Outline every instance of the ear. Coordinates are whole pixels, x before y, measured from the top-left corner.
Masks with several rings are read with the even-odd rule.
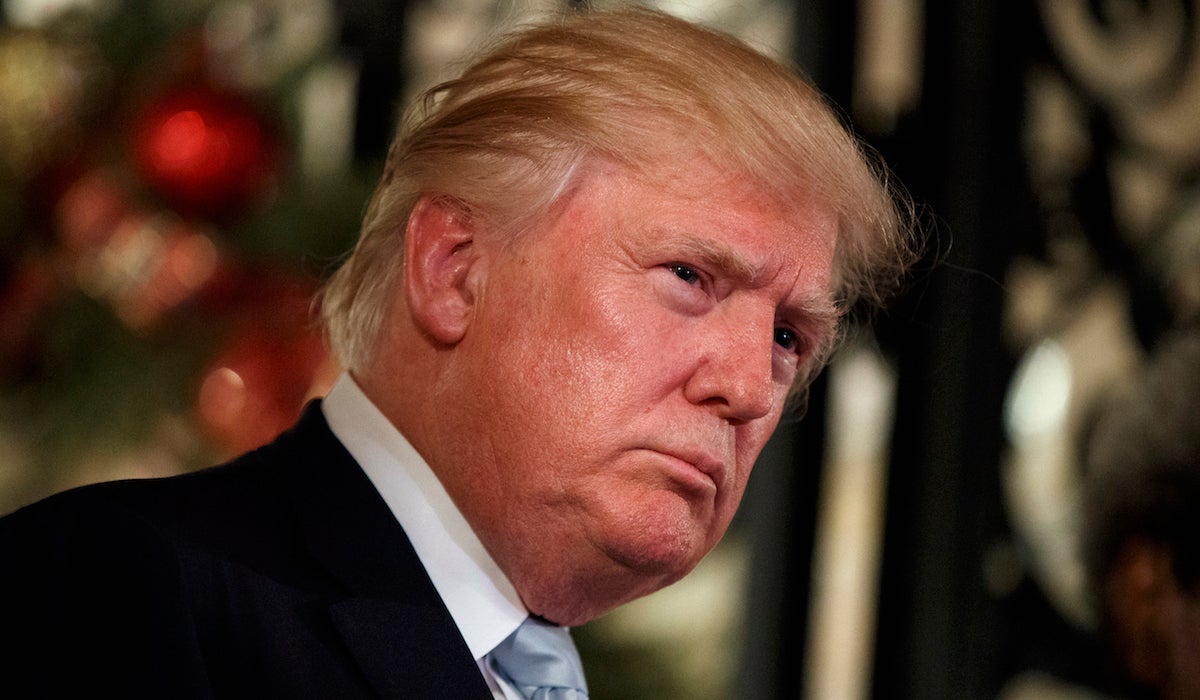
[[[478,262],[473,224],[461,203],[447,197],[423,195],[418,201],[409,217],[406,230],[404,270],[407,301],[417,325],[432,338],[443,344],[452,345],[460,341],[468,328],[475,297],[477,276],[470,274]]]

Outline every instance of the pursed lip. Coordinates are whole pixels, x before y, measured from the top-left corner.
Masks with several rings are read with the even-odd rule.
[[[655,452],[688,464],[697,471],[703,474],[717,487],[721,485],[725,471],[724,461],[701,449],[694,449],[659,446],[649,448]]]

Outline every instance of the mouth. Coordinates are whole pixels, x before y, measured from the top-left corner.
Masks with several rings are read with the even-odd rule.
[[[718,489],[723,477],[725,469],[723,461],[701,450],[676,449],[657,447],[648,450],[661,457],[667,466],[670,474],[675,480],[695,490],[714,491]]]

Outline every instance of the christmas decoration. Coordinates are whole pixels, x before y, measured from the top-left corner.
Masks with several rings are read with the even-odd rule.
[[[219,254],[216,243],[200,228],[187,222],[174,213],[152,210],[134,204],[118,182],[102,172],[91,172],[72,184],[58,201],[55,212],[62,254],[80,290],[111,305],[118,318],[131,328],[146,328],[199,291],[209,280],[217,266]]]
[[[30,30],[0,32],[0,183],[17,178],[23,173],[36,169],[57,155],[61,155],[70,142],[69,136],[77,127],[87,89],[94,81],[89,62],[91,48],[85,41],[69,44],[58,42],[44,33]]]
[[[60,288],[51,262],[46,256],[31,256],[30,259],[19,262],[14,270],[5,274],[6,283],[0,290],[0,381],[10,380],[22,376],[35,360],[40,351],[38,334],[44,323],[45,312],[60,292]]]
[[[44,12],[18,29],[4,24],[0,9],[0,456],[0,513],[63,488],[94,479],[184,472],[267,441],[294,420],[307,400],[324,392],[336,374],[311,316],[311,297],[334,259],[351,246],[378,164],[346,164],[314,174],[294,170],[303,159],[291,157],[296,129],[314,119],[301,113],[313,101],[301,99],[308,72],[339,62],[331,2],[314,0],[298,5],[204,0],[181,7],[117,0]]]
[[[133,131],[133,146],[135,161],[142,175],[173,207],[182,212],[220,220],[239,214],[247,206],[265,197],[273,188],[278,147],[267,121],[248,99],[234,93],[199,84],[177,87],[151,103],[137,121]]]
[[[266,443],[292,424],[306,401],[324,394],[330,387],[335,371],[326,354],[320,338],[309,329],[264,329],[248,325],[239,333],[205,372],[197,394],[197,412],[207,433],[226,455],[233,455]]]
[[[265,443],[295,421],[305,401],[324,394],[337,374],[311,317],[311,301],[316,288],[307,280],[279,271],[244,268],[222,270],[221,279],[196,301],[210,310],[234,316],[224,347],[204,371],[199,386],[196,410],[207,433],[226,454],[235,454]]]

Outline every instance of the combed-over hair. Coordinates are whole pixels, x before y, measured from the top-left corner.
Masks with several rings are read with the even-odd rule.
[[[834,271],[837,298],[843,308],[861,299],[876,303],[893,290],[913,255],[909,212],[877,162],[847,130],[819,92],[795,72],[731,37],[649,9],[625,9],[603,12],[574,12],[555,22],[524,29],[503,39],[458,77],[433,88],[407,112],[388,155],[384,173],[367,209],[358,245],[324,290],[322,310],[332,348],[344,366],[353,370],[370,360],[392,292],[400,277],[407,220],[418,198],[426,194],[452,198],[476,223],[501,233],[520,234],[549,212],[586,158],[599,158],[651,172],[672,138],[682,137],[716,162],[740,170],[785,203],[807,193],[830,203],[840,216]]]

